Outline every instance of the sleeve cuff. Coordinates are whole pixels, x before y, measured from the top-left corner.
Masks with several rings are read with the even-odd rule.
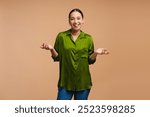
[[[59,61],[59,56],[53,57],[54,56],[50,56],[53,58],[54,62]]]
[[[97,59],[93,60],[89,58],[88,61],[89,64],[93,64],[97,61],[95,60]]]

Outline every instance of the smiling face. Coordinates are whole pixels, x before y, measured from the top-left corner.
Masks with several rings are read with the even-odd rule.
[[[82,13],[77,12],[79,11],[75,11],[71,13],[69,19],[69,23],[71,27],[72,30],[75,31],[80,31],[81,28],[84,22],[83,18],[81,14]]]

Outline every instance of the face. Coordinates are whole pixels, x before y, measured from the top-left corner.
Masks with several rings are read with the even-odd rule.
[[[71,27],[72,30],[75,31],[80,31],[81,28],[84,22],[84,21],[81,14],[79,12],[75,11],[70,14],[69,23]]]

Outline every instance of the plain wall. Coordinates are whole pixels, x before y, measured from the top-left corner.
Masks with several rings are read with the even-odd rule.
[[[68,14],[72,8],[80,8],[83,12],[85,16],[85,23],[82,29],[83,31],[92,35],[96,49],[100,47],[106,47],[110,52],[110,54],[106,56],[99,55],[95,64],[91,65],[90,68],[93,82],[93,86],[90,95],[89,99],[95,100],[108,99],[114,100],[115,99],[132,99],[136,100],[143,99],[150,99],[150,95],[149,91],[150,87],[150,17],[150,1],[146,0],[72,0],[0,0],[0,99],[34,99],[55,100],[57,93],[57,85],[59,70],[58,62],[53,62],[49,51],[40,49],[41,44],[45,42],[53,45],[58,32],[68,30],[70,27],[68,23]]]

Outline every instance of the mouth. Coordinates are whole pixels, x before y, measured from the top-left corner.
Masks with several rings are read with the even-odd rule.
[[[74,27],[77,28],[80,26],[80,23],[76,23],[78,24],[73,24]]]

